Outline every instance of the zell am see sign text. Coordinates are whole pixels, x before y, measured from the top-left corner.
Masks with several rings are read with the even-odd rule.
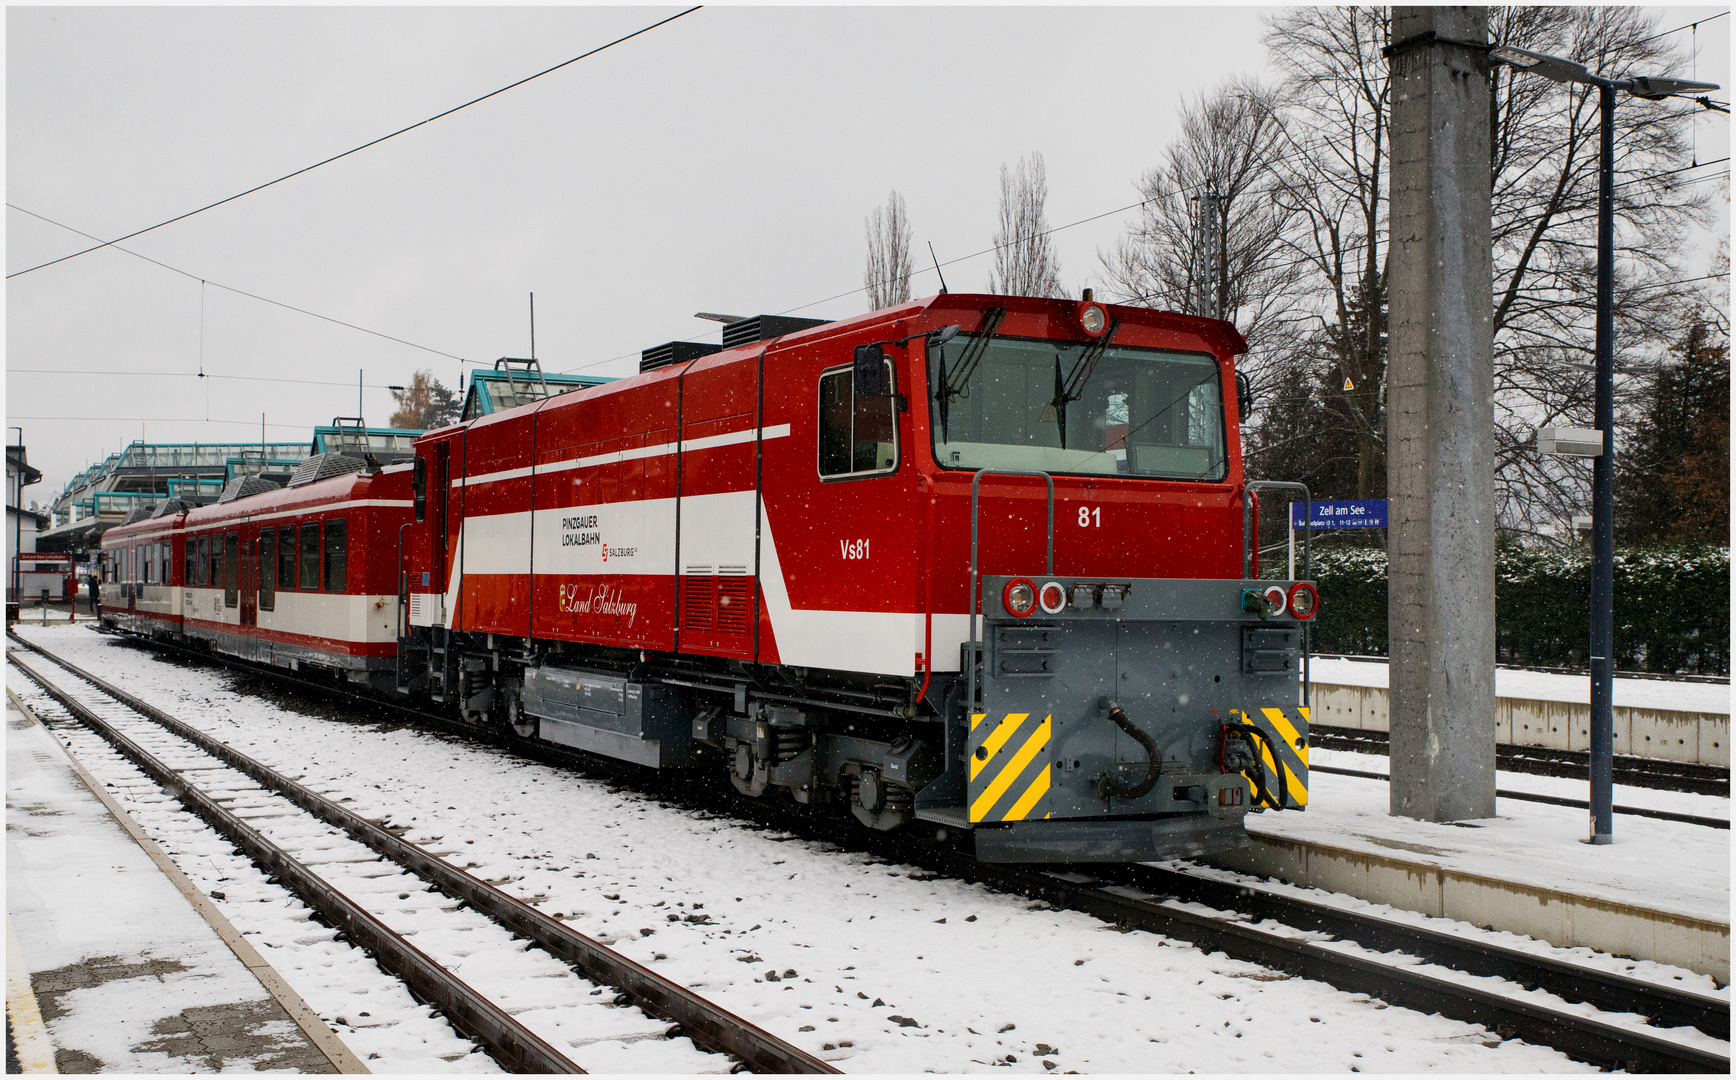
[[[1368,500],[1318,501],[1312,503],[1312,520],[1306,524],[1313,529],[1384,528],[1387,524],[1387,499]],[[1293,502],[1290,506],[1292,529],[1304,528],[1303,503]]]

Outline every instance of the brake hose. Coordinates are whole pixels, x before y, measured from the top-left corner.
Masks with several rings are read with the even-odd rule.
[[[1265,744],[1272,757],[1278,780],[1279,793],[1278,800],[1274,802],[1264,782],[1266,771],[1264,759],[1256,750],[1253,761],[1260,767],[1262,780],[1256,784],[1255,797],[1274,810],[1284,810],[1289,801],[1286,772],[1281,756],[1267,733],[1256,725],[1243,723],[1224,725],[1227,729],[1242,733],[1244,739],[1253,736]]]
[[[1121,779],[1106,772],[1098,777],[1098,793],[1101,798],[1119,797],[1129,799],[1137,799],[1149,793],[1157,782],[1161,767],[1161,751],[1153,738],[1131,722],[1120,705],[1116,704],[1109,709],[1108,718],[1118,727],[1142,745],[1147,755],[1146,774],[1141,780],[1131,786],[1124,787]]]

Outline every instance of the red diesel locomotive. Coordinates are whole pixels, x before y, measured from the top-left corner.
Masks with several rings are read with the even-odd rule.
[[[533,737],[654,767],[720,766],[740,792],[846,805],[864,824],[885,830],[913,820],[968,832],[987,861],[1147,860],[1245,844],[1242,816],[1253,807],[1300,808],[1307,802],[1307,709],[1296,704],[1304,621],[1318,606],[1312,584],[1257,580],[1249,485],[1242,475],[1235,358],[1246,346],[1230,324],[1164,312],[1054,299],[947,294],[833,323],[762,316],[726,326],[723,347],[677,341],[646,352],[639,374],[425,434],[411,462],[191,511],[180,531],[235,544],[236,571],[222,563],[224,613],[263,582],[268,519],[307,558],[306,522],[347,520],[349,577],[321,604],[299,605],[288,621],[319,616],[320,628],[195,616],[190,585],[184,633],[269,662],[324,663]]]

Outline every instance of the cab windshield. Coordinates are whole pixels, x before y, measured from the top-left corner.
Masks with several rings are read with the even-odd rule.
[[[935,459],[943,468],[1039,470],[1065,474],[1126,475],[1221,482],[1228,474],[1219,364],[1211,355],[1075,343],[960,334],[945,345],[929,349],[929,395]]]

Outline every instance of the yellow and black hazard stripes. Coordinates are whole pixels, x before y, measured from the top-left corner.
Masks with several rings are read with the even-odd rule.
[[[1046,715],[1038,722],[1029,713],[1008,713],[997,722],[985,724],[986,714],[972,715],[969,749],[969,819],[973,822],[1019,821],[1047,816],[1047,798],[1050,782],[1049,750],[1052,718]]]
[[[1308,801],[1308,710],[1303,707],[1293,707],[1298,715],[1294,720],[1282,708],[1264,707],[1255,712],[1243,712],[1244,721],[1258,726],[1268,735],[1268,740],[1260,740],[1260,753],[1265,765],[1268,790],[1275,796],[1279,794],[1278,775],[1279,761],[1274,761],[1273,752],[1275,747],[1282,765],[1284,785],[1283,790],[1285,808],[1305,809]]]

